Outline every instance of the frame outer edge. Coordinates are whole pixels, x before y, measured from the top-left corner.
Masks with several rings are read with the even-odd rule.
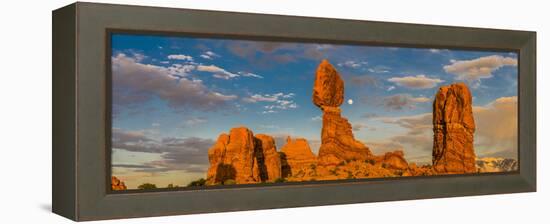
[[[259,32],[254,30],[261,23],[278,22],[274,24],[297,22],[296,29],[313,23],[308,32],[294,30],[289,33],[308,40],[318,34],[326,40],[349,40],[346,36],[329,34],[320,29],[319,22],[328,21],[334,25],[342,24],[357,28],[369,27],[374,34],[363,31],[354,33],[358,35],[349,41],[358,41],[362,36],[375,42],[385,39],[400,32],[404,35],[391,42],[408,44],[416,42],[450,47],[464,45],[476,48],[487,45],[492,48],[519,51],[527,63],[519,62],[522,66],[520,87],[532,88],[536,83],[534,75],[535,59],[531,32],[478,29],[362,21],[357,21],[236,13],[181,9],[86,3],[77,3],[74,40],[77,47],[73,51],[75,71],[71,76],[77,97],[71,106],[75,109],[73,124],[74,137],[79,139],[72,143],[79,148],[73,151],[73,176],[76,188],[74,198],[75,220],[93,220],[151,216],[175,215],[261,209],[280,208],[403,200],[505,193],[528,192],[536,190],[536,165],[529,164],[535,157],[535,139],[536,129],[531,128],[536,122],[532,110],[536,109],[534,98],[530,100],[537,92],[533,89],[522,89],[518,94],[526,102],[521,111],[527,119],[519,127],[521,138],[526,143],[521,154],[521,172],[499,175],[443,177],[436,178],[369,181],[353,183],[259,187],[197,191],[151,192],[140,194],[111,194],[105,191],[104,183],[105,161],[98,161],[106,156],[103,150],[105,137],[101,129],[105,124],[100,122],[106,117],[102,112],[105,77],[101,75],[105,68],[103,44],[105,28],[142,30],[175,31],[182,32],[190,25],[189,32],[207,34],[220,25],[198,19],[210,17],[230,19],[222,23],[241,22],[236,32],[227,34],[246,36],[269,36],[268,31],[280,31],[281,27],[269,27]],[[260,22],[246,22],[256,15]],[[407,31],[415,27],[421,30],[412,33]],[[87,53],[78,55],[78,50]],[[336,34],[346,31],[342,28]],[[201,20],[205,24],[195,24]],[[429,35],[423,33],[435,31]],[[155,15],[156,20],[149,20]],[[77,180],[77,176],[84,177]]]
[[[76,163],[76,85],[76,12],[77,8],[76,3],[57,9],[52,12],[52,212],[72,220],[78,220],[77,204]]]
[[[537,172],[536,153],[537,149],[536,145],[537,133],[537,128],[536,117],[537,113],[536,86],[537,72],[536,57],[537,53],[536,38],[536,32],[530,32],[521,50],[520,61],[520,92],[519,90],[520,97],[519,102],[524,105],[519,105],[519,119],[523,120],[518,127],[518,132],[520,136],[520,162],[521,161],[529,161],[529,163],[523,165],[520,163],[520,172],[525,181],[529,184],[530,190],[537,192]]]

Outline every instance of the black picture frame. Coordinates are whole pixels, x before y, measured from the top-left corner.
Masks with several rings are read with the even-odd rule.
[[[76,221],[200,213],[323,205],[478,195],[536,191],[536,32],[411,24],[257,14],[88,3],[78,2],[53,11],[53,68],[52,73],[53,93],[53,145],[52,190],[53,212]],[[172,191],[165,190],[148,192],[126,191],[121,194],[110,190],[110,80],[109,76],[110,60],[109,37],[112,32],[211,36],[236,38],[281,40],[391,46],[509,51],[517,52],[519,56],[518,97],[519,122],[518,127],[519,172],[467,175],[450,175],[424,178],[416,177],[343,181],[311,182],[265,185],[244,185]]]

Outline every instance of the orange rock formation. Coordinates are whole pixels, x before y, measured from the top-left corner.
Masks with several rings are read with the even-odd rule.
[[[447,86],[441,87],[435,97],[433,105],[433,127],[434,135],[432,160],[434,169],[439,173],[471,173],[476,172],[475,159],[476,158],[473,146],[475,126],[472,110],[472,96],[467,86],[463,83],[457,83]]]
[[[226,181],[231,180],[238,183],[252,183],[260,180],[260,174],[254,172],[255,157],[257,156],[255,152],[255,140],[251,131],[244,127],[240,127],[231,129],[229,135],[224,133],[219,136],[217,141],[213,147],[209,149],[208,154],[210,165],[207,175],[207,183],[212,184],[223,183]]]
[[[114,176],[112,176],[111,179],[111,189],[114,190],[126,190],[127,188],[124,182],[123,182],[116,177]]]
[[[321,144],[318,156],[313,153],[306,139],[288,137],[285,144],[278,153],[273,137],[262,134],[255,135],[245,127],[232,128],[228,134],[221,134],[214,146],[210,148],[208,154],[210,165],[207,175],[207,185],[236,183],[276,182],[281,180],[292,181],[327,180],[408,176],[422,176],[446,173],[470,173],[476,171],[473,138],[475,127],[472,111],[471,95],[466,85],[462,83],[441,87],[435,98],[433,106],[433,127],[434,133],[433,156],[433,167],[429,165],[418,166],[405,160],[403,151],[388,152],[382,155],[373,155],[368,147],[354,138],[351,124],[341,114],[340,106],[344,99],[344,83],[337,71],[327,60],[323,60],[317,69],[313,92],[313,103],[323,111],[323,126],[321,132]]]
[[[297,173],[297,171],[309,166],[313,165],[317,163],[317,159],[311,150],[309,145],[306,139],[301,138],[293,139],[289,136],[286,143],[282,148],[282,156],[284,167],[282,167],[283,173],[285,174],[284,177],[291,176]]]
[[[210,167],[207,174],[207,184],[226,184],[227,181],[238,183],[252,183],[268,181],[273,181],[281,177],[281,162],[280,157],[276,149],[273,137],[267,135],[259,134],[255,136],[252,131],[245,127],[238,127],[230,130],[229,135],[224,133],[219,136],[217,141],[214,146],[209,149],[209,157]]]
[[[274,138],[268,135],[262,134],[256,134],[255,137],[256,160],[255,167],[258,171],[255,173],[260,173],[261,180],[266,181],[274,181],[282,177],[281,163],[281,159],[276,149]]]
[[[321,133],[321,139],[322,143],[319,152],[319,163],[322,165],[333,165],[341,163],[342,161],[359,160],[365,160],[372,155],[368,147],[354,138],[351,125],[346,118],[341,116],[341,111],[339,107],[342,103],[344,98],[344,84],[339,74],[331,64],[327,60],[323,60],[317,68],[313,90],[313,103],[323,111],[323,125]]]

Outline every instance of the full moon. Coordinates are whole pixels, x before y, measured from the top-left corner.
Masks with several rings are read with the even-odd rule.
[[[348,101],[348,104],[351,104],[349,105],[353,104],[353,100],[352,99],[348,99],[347,103]]]

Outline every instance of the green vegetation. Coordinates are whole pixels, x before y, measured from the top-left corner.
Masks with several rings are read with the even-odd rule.
[[[168,184],[166,188],[179,188],[179,185],[175,185],[171,183],[169,184]]]
[[[352,172],[351,171],[347,171],[348,177],[347,175],[347,179],[355,179]]]
[[[196,186],[205,186],[206,184],[206,180],[204,178],[200,178],[200,179],[190,182],[187,186],[187,187]]]
[[[153,189],[157,189],[157,186],[154,184],[149,183],[145,183],[140,185],[139,184],[138,189],[145,190]]]
[[[232,179],[228,179],[224,181],[223,180],[222,185],[232,185],[236,184],[236,181]]]
[[[286,182],[286,179],[284,178],[278,178],[274,180],[274,183],[281,183]]]
[[[365,159],[365,163],[367,163],[373,165],[375,164],[375,160],[371,159],[367,159],[366,161]]]

